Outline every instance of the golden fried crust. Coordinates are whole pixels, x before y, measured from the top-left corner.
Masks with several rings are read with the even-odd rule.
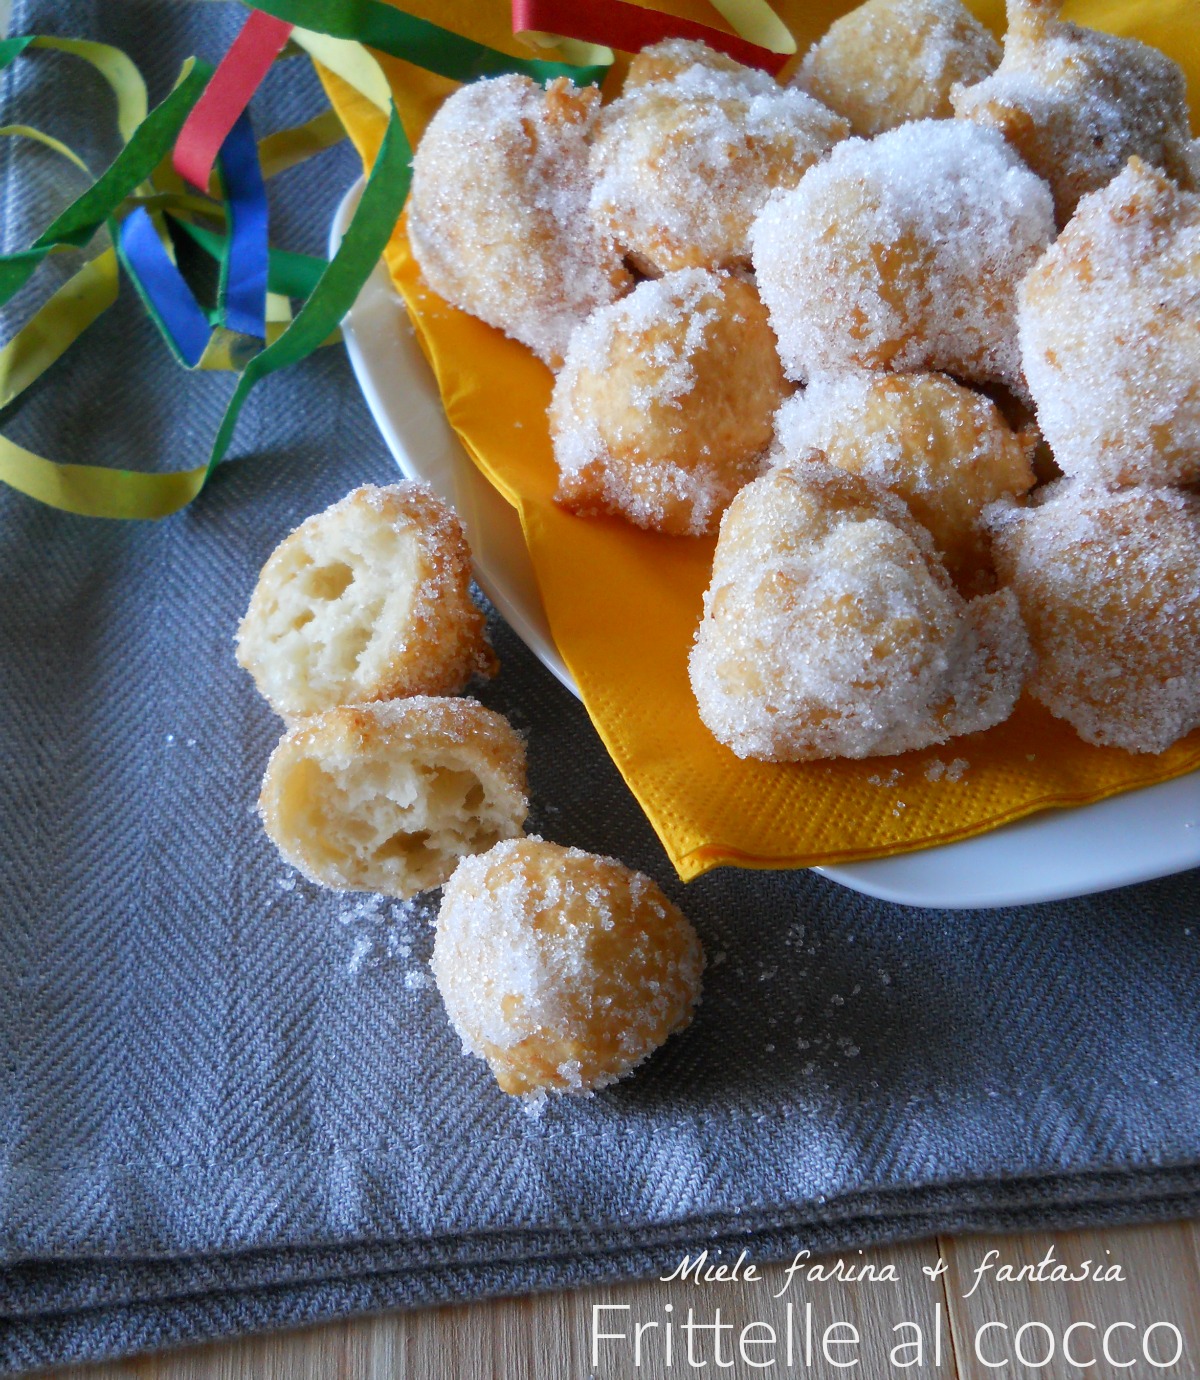
[[[642,1062],[674,1032],[686,1028],[699,997],[704,954],[692,926],[652,880],[613,860],[529,837],[504,843],[461,864],[443,891],[432,966],[447,1012],[466,1050],[485,1058],[503,1091],[518,1094],[551,1091],[583,1094],[616,1081]]]
[[[470,554],[461,526],[453,512],[424,485],[408,482],[386,487],[363,486],[323,512],[309,518],[276,548],[261,572],[237,635],[237,656],[277,713],[290,720],[345,702],[388,699],[406,695],[456,693],[476,674],[491,674],[497,663],[486,640],[483,616],[470,597]]]
[[[1200,195],[1182,191],[1162,173],[1136,159],[1105,188],[1084,198],[1070,223],[1024,281],[1020,290],[1019,335],[1026,377],[1038,409],[1039,424],[1063,472],[1103,484],[1186,484],[1200,482]]]
[[[749,226],[773,189],[795,187],[807,169],[850,131],[847,122],[798,89],[785,89],[750,68],[733,74],[710,65],[693,65],[671,80],[629,90],[604,110],[590,159],[594,182],[590,203],[593,216],[627,256],[653,273],[688,267],[730,268],[749,264]]]
[[[757,473],[772,436],[772,414],[789,391],[767,315],[754,288],[740,278],[698,270],[684,270],[641,284],[628,298],[598,312],[573,336],[564,367],[557,379],[550,412],[551,432],[560,472],[557,500],[573,512],[618,514],[643,527],[681,536],[715,530],[721,512],[737,490]]]
[[[973,84],[988,75],[1000,62],[1001,46],[958,0],[868,0],[833,23],[824,37],[808,52],[795,80],[804,89],[850,121],[853,133],[869,138],[911,120],[951,117],[950,91],[956,83]]]
[[[314,882],[339,890],[363,890],[406,898],[444,883],[461,858],[520,832],[527,814],[525,753],[521,739],[502,716],[469,699],[419,696],[385,703],[340,706],[310,718],[284,735],[268,763],[258,804],[264,827],[286,860]]]
[[[1014,432],[991,400],[941,374],[856,374],[820,379],[782,407],[776,419],[777,443],[772,459],[780,462],[817,448],[837,467],[872,478],[905,500],[912,514],[930,533],[961,593],[974,594],[994,588],[989,532],[982,511],[997,499],[1020,497],[1033,487],[1032,455],[1036,442],[1036,431]]]
[[[544,89],[527,78],[511,75],[468,83],[447,99],[435,114],[415,152],[407,228],[413,252],[427,282],[442,297],[524,343],[553,368],[559,366],[571,329],[598,305],[612,300],[632,284],[609,237],[599,230],[588,213],[588,148],[600,104],[596,88],[577,88],[561,77]]]
[[[1060,4],[1050,0],[1008,0],[1009,27],[999,68],[981,82],[956,88],[950,97],[959,116],[999,130],[1028,164],[1052,186],[1058,225],[1066,225],[1081,197],[1106,185],[1134,155],[1162,169],[1184,187],[1195,187],[1189,147],[1191,141],[1184,74],[1178,65],[1158,50],[1135,40],[1059,21]]]
[[[988,728],[1008,717],[1020,690],[1028,649],[1012,595],[986,595],[967,603],[957,594],[926,533],[900,499],[872,481],[829,465],[817,451],[776,468],[743,489],[725,514],[689,670],[700,716],[713,734],[740,756],[774,762],[893,754]]]
[[[1019,601],[1036,657],[1029,689],[1057,716],[1070,722],[1085,741],[1145,753],[1159,753],[1200,724],[1200,495],[1179,490],[1136,488],[1108,492],[1070,479],[1055,486],[1041,505],[1000,514],[995,546],[998,570]]]
[[[649,85],[674,80],[690,68],[697,65],[738,78],[746,82],[751,89],[762,89],[764,74],[742,64],[698,40],[669,39],[647,47],[631,59],[623,88],[623,92],[630,92]]]

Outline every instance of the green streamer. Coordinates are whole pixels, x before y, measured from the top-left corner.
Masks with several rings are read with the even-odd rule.
[[[268,265],[268,290],[288,297],[307,299],[315,289],[328,262],[321,258],[290,251],[270,249]],[[197,225],[189,220],[172,215],[174,222],[201,248],[212,257],[219,259],[222,255],[225,236]]]
[[[0,256],[0,306],[6,302],[21,288],[52,248],[67,245],[81,248],[104,222],[115,213],[126,197],[148,177],[172,146],[185,119],[205,86],[212,69],[203,64],[189,60],[178,86],[146,118],[101,177],[54,220],[29,248]]]
[[[0,41],[0,70],[4,69],[32,43],[35,36],[27,35]]]
[[[582,66],[514,57],[485,46],[402,11],[381,0],[254,0],[253,6],[295,25],[343,39],[353,40],[453,80],[464,82],[480,77],[519,72],[541,83],[565,75],[581,85],[600,81],[608,69],[602,65]]]

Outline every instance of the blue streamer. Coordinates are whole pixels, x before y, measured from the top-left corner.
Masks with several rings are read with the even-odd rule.
[[[248,114],[242,112],[223,144],[218,158],[228,219],[229,241],[223,264],[220,298],[220,320],[228,329],[264,341],[268,269],[268,205],[256,142]]]
[[[159,238],[150,216],[144,208],[138,207],[122,221],[117,239],[118,252],[125,267],[147,307],[159,324],[173,352],[190,369],[198,364],[209,341],[211,330],[209,322],[179,270],[169,257]]]

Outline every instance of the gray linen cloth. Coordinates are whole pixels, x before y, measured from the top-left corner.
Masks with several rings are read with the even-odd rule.
[[[394,1307],[653,1274],[706,1244],[763,1258],[957,1230],[1165,1218],[1200,1209],[1200,896],[1196,873],[1069,903],[990,912],[929,912],[880,904],[808,873],[717,872],[683,889],[581,710],[499,621],[491,627],[504,668],[479,694],[528,733],[536,830],[623,859],[660,879],[696,922],[711,959],[698,1019],[630,1081],[590,1100],[554,1100],[537,1117],[497,1091],[483,1063],[463,1056],[427,972],[432,909],[322,893],[289,873],[252,813],[261,771],[281,727],[233,660],[231,638],[263,559],[291,526],[362,482],[396,475],[339,348],[263,384],[244,412],[232,460],[191,508],[160,524],[83,521],[0,490],[0,1364],[13,1370]],[[148,467],[193,464],[205,453],[230,381],[178,371],[125,284],[120,304],[3,420],[5,435],[51,457]],[[185,55],[220,56],[243,12],[227,6],[33,0],[18,4],[13,30],[86,35],[126,47],[160,99]],[[51,128],[104,165],[103,88],[78,63],[46,53],[19,62],[5,77],[3,117]],[[273,184],[275,242],[319,252],[332,207],[357,170],[345,146]],[[29,241],[49,161],[5,151],[4,247]],[[260,133],[305,117],[321,100],[305,60],[275,70],[254,107]]]

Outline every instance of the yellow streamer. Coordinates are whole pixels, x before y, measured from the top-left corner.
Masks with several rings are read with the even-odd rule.
[[[324,67],[335,74],[386,115],[390,111],[392,103],[391,88],[380,66],[363,45],[354,41],[335,38],[297,27],[292,30],[291,39]]]
[[[42,36],[35,39],[30,47],[62,51],[88,62],[98,71],[113,91],[117,102],[117,125],[123,141],[127,143],[133,132],[148,114],[148,100],[145,84],[135,64],[121,50],[106,44],[85,40]]]
[[[151,519],[166,516],[186,505],[198,494],[204,483],[207,470],[206,464],[187,471],[159,474],[74,464],[58,464],[28,451],[0,436],[0,481],[43,503],[77,515],[116,519]]]
[[[782,54],[794,54],[798,49],[792,33],[765,0],[709,0],[710,4],[721,14],[740,37],[770,51]]]
[[[118,289],[118,265],[115,250],[110,247],[86,264],[53,294],[30,321],[0,351],[0,408],[5,407],[59,358],[93,321],[116,300]]]
[[[534,30],[515,31],[515,36],[542,50],[550,50],[544,56],[567,63],[583,66],[611,66],[614,61],[614,54],[611,48]]]
[[[38,143],[65,157],[90,179],[92,175],[86,163],[72,150],[62,142],[33,127],[20,124],[0,126],[0,137],[16,137],[25,138]]]
[[[307,122],[266,136],[257,143],[263,178],[268,179],[303,162],[346,138],[346,131],[334,110],[327,110]]]

